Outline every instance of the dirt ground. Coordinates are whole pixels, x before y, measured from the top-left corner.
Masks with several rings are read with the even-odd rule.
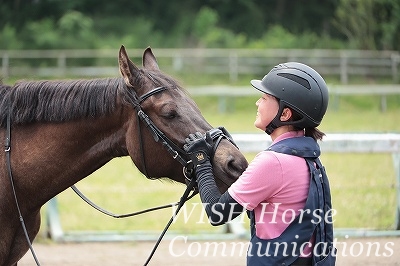
[[[62,244],[56,243],[35,243],[34,248],[41,265],[57,266],[72,265],[86,266],[113,265],[144,265],[155,243],[153,242],[135,242],[133,243],[121,242],[95,243],[66,243]],[[213,265],[224,266],[245,265],[246,257],[247,241],[243,240],[211,241],[189,241],[183,236],[162,241],[149,265]],[[338,248],[337,265],[400,265],[400,238],[354,238],[350,239],[341,239],[337,240],[336,247]],[[18,263],[19,266],[32,266],[36,265],[34,259],[29,251]]]

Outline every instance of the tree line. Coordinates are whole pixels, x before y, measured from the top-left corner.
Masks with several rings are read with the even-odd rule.
[[[166,1],[154,0],[23,0],[0,0],[0,49],[35,49],[114,48],[123,43],[128,47],[141,48],[149,46],[165,48],[200,47],[215,48],[306,48],[389,50],[400,50],[400,1],[396,0],[212,0],[170,0]]]

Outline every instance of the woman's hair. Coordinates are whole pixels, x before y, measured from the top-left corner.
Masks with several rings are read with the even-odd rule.
[[[315,127],[313,128],[306,128],[304,129],[305,133],[305,136],[310,137],[312,137],[315,141],[320,140],[322,140],[325,135],[326,134]],[[290,120],[295,121],[299,120],[302,118],[300,114],[299,114],[291,108],[287,107],[292,111],[292,116]],[[298,130],[302,130],[302,128],[298,128],[294,127]]]
[[[322,140],[322,139],[325,135],[325,133],[324,133],[315,127],[316,128],[305,128],[305,136],[310,137],[311,137],[315,140],[317,141],[318,140]]]

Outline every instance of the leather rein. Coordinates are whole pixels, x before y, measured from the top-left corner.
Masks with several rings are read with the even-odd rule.
[[[196,178],[194,178],[194,167],[186,152],[172,141],[159,129],[145,112],[141,109],[141,103],[151,96],[160,92],[167,90],[167,87],[161,86],[154,89],[139,97],[134,90],[128,90],[128,96],[137,113],[138,129],[140,141],[140,149],[144,174],[148,179],[152,179],[148,174],[146,167],[143,143],[141,131],[140,122],[143,122],[145,126],[149,129],[155,142],[161,142],[162,146],[169,152],[173,159],[177,160],[183,167],[183,172],[187,186],[182,196],[178,202],[164,205],[126,214],[115,214],[100,207],[84,195],[75,185],[71,186],[72,190],[83,200],[93,208],[109,216],[116,218],[124,218],[166,208],[177,206],[175,213],[171,218],[162,232],[147,260],[144,265],[148,265],[163,237],[184,204],[198,193],[196,185]],[[7,117],[7,133],[5,142],[6,164],[11,183],[12,190],[19,217],[25,236],[33,257],[37,265],[40,265],[27,232],[25,224],[20,209],[15,189],[11,166],[11,107]],[[213,140],[213,152],[213,156],[220,142],[224,138],[236,146],[230,134],[223,127],[219,127],[209,130],[210,134]]]
[[[154,89],[139,97],[134,92],[134,90],[129,90],[129,98],[137,113],[138,131],[140,142],[140,148],[144,175],[149,179],[153,179],[147,174],[142,136],[141,131],[140,122],[141,120],[150,131],[155,142],[161,142],[162,146],[169,152],[173,159],[178,161],[183,167],[183,172],[187,186],[182,196],[178,202],[151,208],[136,212],[125,214],[116,215],[98,206],[86,197],[77,189],[75,185],[71,186],[75,193],[83,199],[84,201],[97,210],[105,214],[115,218],[122,218],[134,216],[145,213],[166,208],[177,206],[174,214],[169,221],[160,235],[144,265],[148,265],[160,243],[170,226],[184,204],[198,193],[196,185],[195,170],[193,165],[187,153],[172,141],[159,129],[145,112],[141,109],[141,103],[151,96],[166,90],[168,87],[162,86]],[[213,149],[212,156],[213,156],[221,140],[225,138],[236,146],[232,138],[225,128],[220,127],[209,130],[210,135],[213,140]]]

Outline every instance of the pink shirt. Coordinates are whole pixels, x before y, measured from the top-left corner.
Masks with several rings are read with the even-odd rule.
[[[228,191],[231,196],[234,199],[248,210],[254,210],[256,225],[256,235],[263,239],[270,239],[278,237],[287,227],[305,205],[309,190],[310,176],[309,170],[306,162],[303,158],[299,157],[271,151],[261,151],[256,156],[236,182],[232,184]],[[281,135],[275,139],[274,143],[288,138],[304,136],[304,131],[291,131]],[[303,254],[310,254],[312,249],[307,246]]]

